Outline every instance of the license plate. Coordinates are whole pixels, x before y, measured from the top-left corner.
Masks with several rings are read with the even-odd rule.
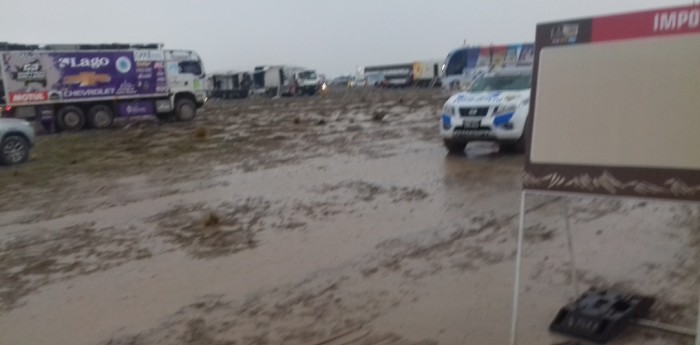
[[[481,122],[479,121],[464,121],[463,127],[466,128],[478,128],[481,126]]]

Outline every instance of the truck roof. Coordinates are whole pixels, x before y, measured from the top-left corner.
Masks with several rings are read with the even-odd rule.
[[[77,50],[115,50],[138,49],[162,49],[165,44],[159,43],[139,43],[135,44],[117,43],[85,44],[51,44],[45,45],[12,43],[4,42],[0,42],[0,51],[7,51],[46,50],[59,51],[64,50],[68,51]]]

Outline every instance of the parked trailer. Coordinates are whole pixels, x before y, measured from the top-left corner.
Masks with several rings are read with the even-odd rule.
[[[385,81],[379,83],[379,87],[388,87],[392,88],[397,87],[405,87],[413,85],[413,63],[407,63],[405,64],[386,65],[378,66],[371,66],[365,67],[363,71],[365,75],[371,74],[382,75]]]
[[[413,85],[421,87],[438,87],[441,85],[442,73],[442,61],[436,59],[434,60],[430,60],[418,61],[413,63],[413,70],[412,74],[413,78]]]
[[[393,87],[406,87],[410,86],[429,87],[440,86],[442,74],[442,62],[435,60],[425,60],[408,63],[390,65],[374,66],[369,66],[365,67],[363,73],[365,77],[379,75],[384,77],[384,81],[377,83],[375,81],[376,86]]]
[[[39,118],[43,124],[50,124],[50,128],[65,131],[78,131],[84,128],[105,128],[111,126],[114,118],[147,115],[156,115],[160,118],[174,117],[182,121],[194,119],[197,109],[207,101],[203,66],[200,58],[196,52],[187,50],[162,50],[162,44],[106,44],[54,45],[38,46],[0,43],[0,65],[5,102],[4,115],[32,118]]]
[[[534,44],[530,43],[505,45],[493,46],[470,46],[459,48],[450,52],[446,58],[444,76],[442,84],[445,88],[455,90],[463,89],[469,86],[475,79],[491,70],[495,67],[501,68],[506,67],[529,66],[533,65],[534,55]]]
[[[234,73],[229,73],[212,74],[211,79],[212,86],[211,93],[211,97],[214,98],[230,99],[237,98],[244,98],[248,97],[252,84],[252,78],[249,72],[244,72]]]

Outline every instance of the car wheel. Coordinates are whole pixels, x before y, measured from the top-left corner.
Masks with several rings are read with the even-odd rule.
[[[447,148],[450,154],[463,154],[468,142],[464,141],[458,141],[447,139],[445,139],[444,142],[445,147]]]
[[[5,138],[0,145],[0,162],[4,165],[11,165],[23,163],[28,160],[30,152],[30,146],[28,141],[23,137],[16,135],[10,135]]]
[[[196,112],[196,107],[195,103],[191,100],[186,98],[182,98],[177,101],[175,105],[175,110],[176,108],[175,114],[177,121],[190,121],[195,118]]]
[[[85,117],[84,113],[82,109],[76,106],[67,106],[60,109],[57,115],[57,120],[59,127],[62,131],[67,131],[74,132],[82,130],[85,124]]]
[[[96,105],[91,107],[88,113],[87,121],[91,128],[100,129],[107,128],[111,126],[114,120],[114,113],[112,109],[108,106],[104,105]]]

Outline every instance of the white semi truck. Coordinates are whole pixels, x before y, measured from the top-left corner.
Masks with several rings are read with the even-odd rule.
[[[0,68],[2,75],[3,116],[8,116],[40,119],[43,124],[60,131],[77,131],[87,128],[105,128],[111,126],[115,117],[124,117],[149,115],[186,121],[194,119],[197,109],[207,101],[205,75],[201,59],[196,52],[188,50],[164,50],[162,44],[89,44],[67,45],[31,45],[0,43]]]
[[[254,68],[253,76],[254,92],[260,94],[265,94],[271,97],[278,96],[313,95],[320,89],[322,82],[314,70],[296,66],[276,65],[271,66],[260,66]]]

